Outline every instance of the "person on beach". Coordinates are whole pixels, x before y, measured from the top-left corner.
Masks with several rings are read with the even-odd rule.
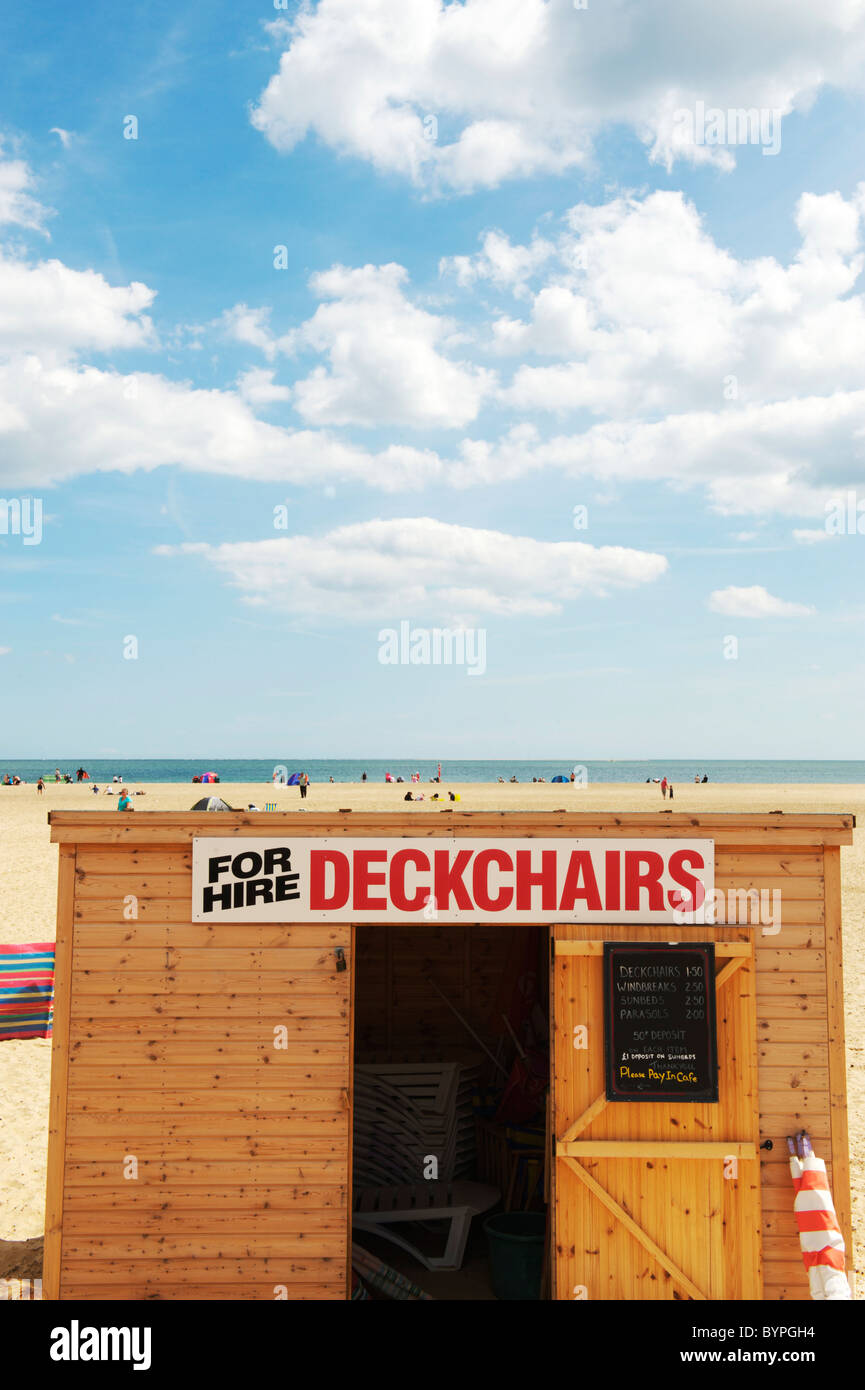
[[[367,779],[367,773],[364,771],[362,774],[361,781],[366,783]]]
[[[668,786],[669,799],[671,800],[673,799],[674,791],[672,783],[671,782]]]
[[[132,800],[126,787],[122,787],[119,795],[116,809],[119,811],[134,811],[134,806]]]
[[[37,794],[41,796],[44,792],[44,781],[41,775],[37,782],[36,786]]]
[[[662,796],[665,800],[666,798],[667,789],[668,783],[665,775],[660,784],[661,788]]]
[[[304,772],[300,776],[299,782],[301,799],[306,799],[307,792],[309,781],[308,775]]]

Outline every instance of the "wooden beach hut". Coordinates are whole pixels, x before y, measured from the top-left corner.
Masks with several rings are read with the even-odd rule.
[[[350,1295],[355,1065],[477,1061],[474,1039],[507,995],[509,964],[533,933],[551,1041],[546,1189],[551,1233],[546,1290],[556,1299],[808,1299],[794,1215],[784,1136],[806,1127],[827,1166],[842,1231],[850,1247],[841,930],[841,847],[852,843],[853,815],[411,811],[389,813],[50,813],[51,836],[60,853],[44,1291],[52,1299],[344,1299]]]

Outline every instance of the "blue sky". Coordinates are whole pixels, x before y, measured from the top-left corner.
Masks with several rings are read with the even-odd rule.
[[[93,5],[2,15],[5,84],[0,104],[0,499],[42,506],[42,540],[27,545],[7,504],[0,512],[0,670],[6,755],[257,756],[858,757],[863,673],[862,535],[826,530],[838,496],[864,501],[865,382],[863,98],[865,3],[733,0],[718,13],[692,0],[574,4],[569,0],[328,0],[286,7],[217,3]],[[486,667],[381,664],[380,633],[407,620],[416,628],[465,627],[485,633]],[[733,113],[752,109],[764,120],[743,144]],[[712,135],[697,140],[698,111],[719,113]]]

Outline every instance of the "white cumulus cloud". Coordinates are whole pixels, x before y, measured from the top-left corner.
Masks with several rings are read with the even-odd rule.
[[[713,591],[709,597],[708,604],[711,610],[725,616],[748,619],[771,618],[793,618],[811,616],[815,611],[814,607],[784,600],[769,593],[763,586],[756,585],[748,587],[731,586],[724,589]]]
[[[408,276],[401,265],[353,267],[336,266],[312,277],[311,289],[325,301],[298,331],[297,338],[303,345],[327,355],[329,366],[319,367],[295,385],[296,409],[309,424],[460,428],[474,420],[495,379],[490,371],[448,358],[443,351],[455,327],[449,320],[413,305],[402,291]]]
[[[489,281],[497,287],[509,289],[517,295],[525,293],[526,282],[556,253],[554,244],[536,234],[528,246],[515,245],[502,231],[493,229],[484,234],[482,252],[477,255],[458,255],[442,258],[440,262],[440,272],[452,274],[461,287],[466,288],[479,281]]]
[[[303,5],[293,21],[279,20],[267,27],[283,48],[278,68],[253,109],[252,122],[278,150],[290,151],[311,132],[337,152],[366,160],[381,172],[401,176],[419,186],[463,192],[496,186],[509,178],[561,173],[587,162],[597,131],[612,123],[630,125],[645,143],[651,159],[670,166],[677,158],[732,168],[743,135],[727,111],[787,112],[806,109],[823,86],[861,88],[865,66],[865,9],[853,0],[728,0],[722,7],[697,0],[666,0],[662,10],[641,0],[594,3],[580,9],[568,0],[320,0]],[[699,104],[725,112],[721,132],[699,131],[696,114]]]
[[[245,345],[254,347],[261,351],[268,360],[273,360],[279,352],[292,352],[294,340],[291,334],[278,337],[272,331],[270,325],[270,310],[266,307],[252,308],[241,302],[225,312],[219,322],[224,332],[232,339]]]
[[[42,232],[46,220],[52,212],[37,201],[32,192],[35,181],[32,171],[26,161],[4,157],[4,142],[0,138],[0,225],[14,225]]]
[[[795,213],[801,245],[788,265],[767,256],[740,261],[711,239],[695,206],[679,192],[658,191],[643,199],[619,197],[600,205],[578,205],[569,211],[567,228],[557,239],[555,258],[547,261],[542,284],[530,294],[529,315],[517,319],[505,313],[492,323],[489,344],[500,356],[522,358],[501,398],[516,410],[649,415],[699,406],[718,410],[755,402],[859,386],[865,346],[865,298],[854,290],[862,270],[865,187],[847,201],[836,193],[801,196]],[[461,278],[493,279],[485,244]]]
[[[151,320],[144,311],[152,305],[156,293],[137,281],[124,286],[111,286],[101,274],[91,270],[75,271],[56,259],[32,264],[0,254],[0,353],[40,352],[45,358],[62,359],[84,350],[101,351],[149,346],[155,341]]]
[[[804,544],[818,544],[826,541],[830,539],[829,533],[824,529],[797,528],[793,530],[792,534],[797,543]]]
[[[303,617],[320,616],[361,623],[373,617],[428,616],[458,620],[487,616],[545,616],[561,611],[563,604],[587,593],[600,595],[654,581],[668,570],[663,555],[618,547],[597,547],[577,542],[541,542],[530,538],[445,523],[426,517],[367,521],[338,528],[321,537],[299,535],[260,541],[158,547],[162,555],[199,554],[224,575],[249,603],[277,608]]]
[[[47,366],[33,355],[0,364],[0,486],[46,485],[87,473],[146,470],[172,464],[194,472],[278,481],[303,486],[319,486],[325,480],[354,481],[393,491],[417,488],[441,475],[441,462],[432,451],[395,444],[373,453],[321,431],[283,429],[258,419],[238,393],[199,389],[150,373],[121,374],[88,366]]]
[[[269,369],[252,368],[238,375],[237,388],[240,396],[253,407],[257,405],[266,405],[289,400],[292,394],[290,388],[279,384],[274,380],[275,372]]]
[[[237,305],[223,317],[232,337],[261,349],[270,360],[278,353],[316,352],[328,360],[293,384],[295,410],[311,425],[376,427],[387,426],[461,428],[473,421],[496,379],[491,371],[452,359],[445,354],[456,327],[449,319],[416,306],[406,295],[407,271],[394,263],[381,266],[348,267],[336,265],[311,277],[310,288],[322,302],[309,320],[279,338],[269,328],[269,310]]]
[[[168,347],[171,330],[159,341],[150,318],[156,292],[144,284],[112,285],[102,274],[0,252],[0,486],[46,485],[87,473],[176,466],[194,471],[326,489],[348,481],[392,492],[430,486],[495,486],[548,471],[592,480],[606,488],[637,482],[695,490],[719,513],[764,519],[771,514],[824,518],[827,497],[865,482],[865,296],[861,291],[865,188],[850,196],[802,194],[795,211],[801,245],[787,264],[766,256],[743,261],[715,243],[693,205],[676,191],[577,205],[555,229],[547,218],[523,247],[497,231],[485,233],[479,254],[444,262],[451,279],[447,316],[413,293],[401,265],[332,266],[313,275],[309,285],[320,302],[307,320],[275,330],[268,309],[238,304],[217,321],[218,329],[268,363],[244,365],[228,389],[206,389],[153,372],[128,373],[92,362],[92,354]],[[255,413],[277,404],[292,406],[299,428],[277,426]],[[422,430],[462,430],[451,446],[425,447]],[[346,430],[387,430],[382,446],[370,450]],[[487,300],[506,295],[508,312],[488,311]],[[494,410],[495,426],[476,427],[481,412]]]

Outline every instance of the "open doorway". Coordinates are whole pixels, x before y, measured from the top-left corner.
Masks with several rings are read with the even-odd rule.
[[[408,927],[363,924],[355,928],[353,1203],[353,1297],[479,1300],[548,1298],[550,1253],[549,1024],[549,928],[474,924],[444,925],[427,921]]]

